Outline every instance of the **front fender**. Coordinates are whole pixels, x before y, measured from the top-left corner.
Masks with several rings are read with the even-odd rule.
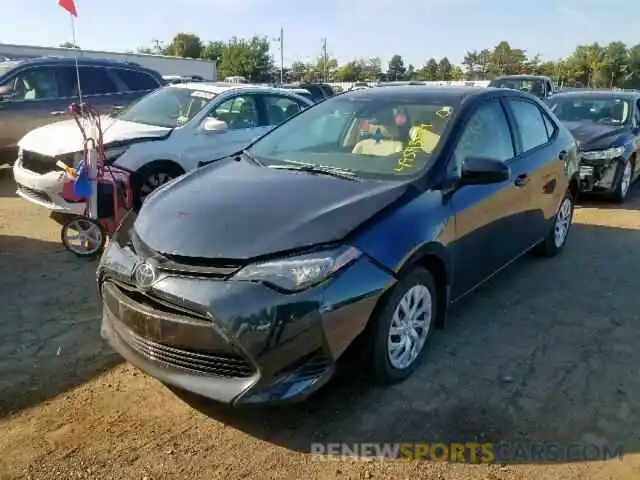
[[[400,207],[384,214],[363,231],[356,235],[352,242],[357,247],[395,275],[399,275],[406,266],[414,263],[426,255],[435,255],[444,263],[447,273],[451,271],[447,246],[455,240],[455,217],[453,209],[438,190],[423,193]]]

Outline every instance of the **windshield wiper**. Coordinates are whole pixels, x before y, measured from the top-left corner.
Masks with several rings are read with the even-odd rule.
[[[356,177],[356,172],[350,170],[337,167],[298,162],[292,162],[290,160],[288,164],[270,165],[267,168],[277,169],[298,171],[321,174],[354,181],[358,181]]]
[[[241,155],[248,159],[252,162],[259,166],[263,166],[265,165],[252,154],[247,150],[243,150],[240,152],[240,156]]]

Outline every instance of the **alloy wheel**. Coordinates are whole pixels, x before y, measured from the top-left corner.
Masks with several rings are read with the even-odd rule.
[[[174,178],[171,174],[164,172],[153,172],[145,178],[140,188],[140,197],[142,201],[151,193],[156,189],[161,186],[168,182]]]
[[[433,313],[433,300],[430,290],[421,283],[410,288],[401,298],[397,305],[390,325],[387,343],[387,352],[390,365],[399,370],[404,370],[411,366],[419,355],[423,348],[430,331]]]
[[[566,240],[569,230],[572,218],[573,203],[571,198],[567,196],[563,200],[556,215],[554,229],[554,241],[556,248],[560,248]]]

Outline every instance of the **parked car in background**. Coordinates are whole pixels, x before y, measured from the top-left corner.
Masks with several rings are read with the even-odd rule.
[[[205,81],[203,77],[199,76],[195,76],[173,75],[166,75],[162,77],[166,84],[190,83],[191,82],[200,82]]]
[[[299,89],[303,89],[308,91],[311,97],[315,103],[319,102],[336,94],[335,93],[332,87],[327,84],[323,84],[319,83],[316,84],[312,83],[293,83],[291,84],[284,84],[280,86],[281,88],[298,90]]]
[[[543,100],[547,99],[556,93],[556,88],[552,80],[548,76],[526,75],[509,75],[507,76],[502,76],[490,81],[488,87],[505,88],[513,89],[523,91],[531,94]]]
[[[533,248],[550,257],[559,254],[567,243],[578,186],[577,143],[543,103],[529,94],[502,89],[406,87],[372,88],[338,95],[300,113],[253,143],[243,153],[196,170],[159,189],[148,198],[138,216],[129,215],[106,250],[97,272],[103,307],[102,336],[130,362],[166,383],[233,405],[301,399],[325,383],[349,347],[361,347],[367,361],[363,369],[386,383],[405,379],[420,365],[431,333],[445,322],[448,305]]]
[[[621,203],[625,201],[632,185],[640,174],[640,166],[638,162],[640,150],[640,93],[628,91],[577,90],[555,95],[549,102],[550,108],[560,121],[568,128],[580,143],[581,157],[581,192],[603,194]]]
[[[198,82],[172,85],[156,90],[117,114],[102,120],[105,148],[105,162],[133,172],[134,195],[137,208],[151,191],[168,181],[196,167],[199,162],[226,156],[240,150],[254,139],[314,103],[287,90],[254,86]],[[83,203],[62,197],[60,171],[55,164],[59,159],[70,166],[76,166],[82,157],[83,144],[81,134],[74,120],[68,120],[34,129],[19,141],[20,152],[13,169],[18,194],[28,200],[55,211],[81,214]]]
[[[67,115],[69,104],[79,101],[81,92],[84,101],[92,104],[102,112],[108,113],[125,106],[164,84],[162,77],[156,72],[128,62],[79,58],[80,93],[78,86],[75,58],[43,57],[41,58],[4,62],[0,62],[0,154],[0,158],[15,160],[16,145],[19,139],[29,131],[43,125],[58,121]]]

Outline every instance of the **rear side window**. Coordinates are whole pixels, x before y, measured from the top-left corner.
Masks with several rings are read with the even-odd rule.
[[[159,87],[158,81],[148,74],[143,72],[129,69],[117,69],[117,74],[126,86],[128,91],[143,91],[155,89]]]
[[[118,87],[105,68],[99,67],[80,67],[79,71],[81,91],[83,95],[96,95],[118,93],[119,91]]]
[[[523,153],[529,151],[545,144],[549,141],[549,137],[542,112],[537,106],[530,102],[526,101],[509,99],[509,103],[519,129]]]

